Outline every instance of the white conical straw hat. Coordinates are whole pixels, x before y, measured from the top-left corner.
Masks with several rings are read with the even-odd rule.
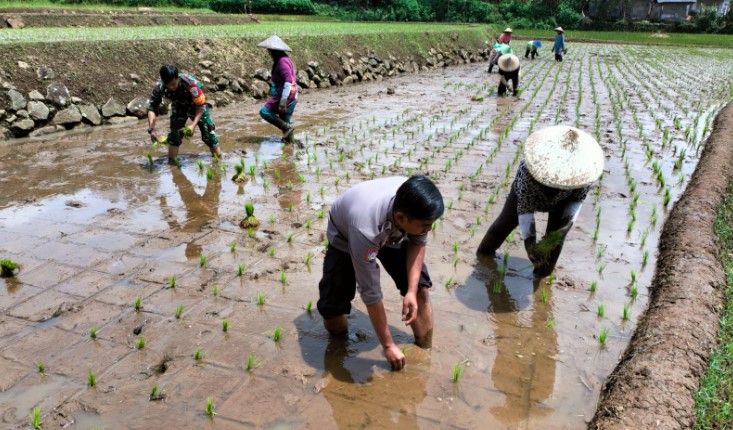
[[[554,29],[555,31],[564,32],[564,31],[561,26],[559,26]]]
[[[505,72],[512,72],[518,69],[520,64],[519,65],[519,60],[517,56],[513,54],[505,54],[500,56],[498,60],[498,65],[499,69]]]
[[[259,43],[256,47],[268,49],[288,52],[291,52],[292,50],[283,40],[276,35],[274,35]]]
[[[604,155],[600,146],[590,134],[573,127],[561,125],[546,128],[533,133],[527,138],[524,147],[525,163],[531,175],[539,182],[551,188],[564,189],[572,189],[579,188],[589,185],[598,179],[603,172],[604,160]]]
[[[512,33],[512,29],[511,28],[507,28],[503,31],[506,33]]]

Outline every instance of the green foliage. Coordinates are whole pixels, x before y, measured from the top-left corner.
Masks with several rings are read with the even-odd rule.
[[[259,13],[275,14],[279,13],[311,15],[316,13],[316,6],[309,0],[252,0],[251,5],[252,11]],[[208,0],[209,7],[216,12],[225,13],[245,13],[245,9],[243,6],[247,2],[242,0]]]

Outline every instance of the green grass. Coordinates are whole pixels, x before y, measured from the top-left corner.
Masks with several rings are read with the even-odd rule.
[[[733,400],[733,253],[733,200],[733,188],[729,188],[729,193],[719,208],[714,229],[721,246],[720,255],[726,272],[726,286],[724,292],[727,300],[721,316],[718,337],[718,346],[709,359],[708,368],[701,379],[699,391],[694,395],[696,403],[694,411],[697,418],[695,429],[701,430],[733,428],[733,409],[731,405]]]
[[[326,36],[364,35],[377,37],[381,36],[386,37],[391,34],[410,34],[472,32],[483,39],[488,26],[468,27],[464,25],[431,23],[369,23],[337,22],[264,22],[257,25],[216,25],[182,26],[130,27],[105,27],[103,31],[98,28],[68,27],[64,28],[27,28],[20,32],[11,30],[0,29],[0,44],[17,43],[125,40],[145,40],[207,38],[219,38],[219,37],[260,39],[276,33],[283,38],[305,37],[316,38]]]
[[[25,9],[32,8],[57,9],[67,9],[82,10],[87,12],[94,11],[138,11],[137,7],[118,6],[114,5],[86,4],[61,4],[53,2],[50,0],[0,0],[0,9],[11,8],[21,8]],[[149,7],[152,11],[161,12],[176,12],[199,13],[213,13],[213,10],[201,8],[200,9],[186,8],[182,8],[170,6]],[[285,15],[282,20],[292,19],[294,16]],[[269,20],[272,16],[266,15]]]
[[[655,33],[643,32],[617,32],[595,31],[568,31],[566,34],[566,42],[572,49],[573,39],[585,39],[614,42],[624,42],[648,44],[669,45],[687,45],[706,46],[733,47],[733,35],[701,34],[673,33],[664,33],[669,37],[654,37]],[[550,32],[544,30],[522,29],[520,30],[514,29],[514,34],[523,37],[531,38],[538,37],[550,41],[546,45],[548,49],[544,52],[549,52],[555,35]],[[518,41],[521,43],[525,41]]]

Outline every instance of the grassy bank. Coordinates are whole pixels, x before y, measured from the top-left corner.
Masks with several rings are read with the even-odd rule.
[[[733,47],[733,35],[703,34],[669,33],[665,33],[662,35],[655,33],[631,32],[574,31],[568,31],[566,34],[566,41],[571,42],[575,39],[606,41],[611,42],[652,44],[689,45],[727,47]],[[555,35],[554,31],[527,29],[516,29],[514,33],[516,36],[533,38],[552,39]]]
[[[718,348],[710,358],[708,369],[701,381],[699,390],[695,396],[696,401],[695,412],[697,418],[696,429],[701,430],[726,429],[733,428],[733,184],[731,184],[728,195],[719,209],[715,226],[715,231],[721,246],[721,257],[724,265],[726,276],[726,289],[725,293],[727,301],[720,323],[719,340]]]
[[[22,9],[26,10],[35,8],[40,9],[63,9],[89,11],[140,11],[141,8],[110,5],[90,4],[62,4],[54,3],[48,0],[0,0],[0,9],[10,8],[17,9]],[[173,7],[144,7],[145,10],[161,12],[175,12],[198,13],[212,13],[212,10],[199,8],[197,9]]]
[[[490,27],[486,26],[392,23],[294,22],[266,22],[258,25],[170,26],[162,26],[151,28],[128,27],[114,28],[106,28],[102,31],[97,28],[31,28],[18,31],[0,28],[0,44],[50,42],[118,41],[166,39],[197,39],[227,37],[242,38],[263,38],[276,33],[284,38],[359,35],[371,36],[385,35],[398,38],[397,34],[410,35],[432,33],[430,34],[462,32],[480,33],[483,41]]]

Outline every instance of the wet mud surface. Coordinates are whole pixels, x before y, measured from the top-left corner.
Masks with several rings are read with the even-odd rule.
[[[730,53],[666,49],[577,45],[560,65],[548,55],[523,63],[521,98],[495,98],[498,75],[487,75],[484,66],[468,66],[304,95],[296,112],[298,136],[306,148],[283,147],[256,114],[259,105],[243,104],[213,111],[225,156],[215,162],[196,136],[182,145],[179,168],[165,164],[165,149],[146,142],[145,123],[69,134],[52,140],[24,140],[0,147],[0,254],[23,265],[17,277],[0,279],[0,420],[4,429],[28,426],[31,408],[40,406],[45,428],[437,428],[580,429],[592,420],[603,384],[632,336],[647,303],[661,226],[694,170],[713,116],[729,97]],[[332,201],[349,186],[372,177],[420,172],[432,175],[450,208],[431,236],[426,260],[433,278],[434,347],[429,352],[411,345],[412,336],[398,320],[402,302],[391,280],[383,275],[385,302],[395,341],[406,347],[408,366],[402,373],[389,371],[363,305],[356,299],[348,339],[328,339],[317,311],[307,312],[308,301],[315,303],[323,258],[327,212]],[[586,201],[552,277],[534,280],[518,233],[502,247],[499,258],[479,261],[473,254],[486,229],[501,209],[521,153],[521,143],[532,130],[557,123],[577,125],[598,137],[606,155],[605,175]],[[248,233],[239,226],[245,203],[252,202],[261,227]],[[242,159],[248,179],[239,185],[230,179]],[[211,397],[218,415],[211,421],[203,410]],[[465,368],[458,383],[451,380],[454,365]],[[148,401],[153,385],[158,385],[161,399]],[[95,387],[86,386],[90,369],[98,377]],[[91,326],[99,328],[96,340],[88,339]],[[38,360],[46,365],[45,377],[36,370]],[[283,328],[280,341],[272,339],[277,327]],[[598,340],[607,329],[605,345]]]

